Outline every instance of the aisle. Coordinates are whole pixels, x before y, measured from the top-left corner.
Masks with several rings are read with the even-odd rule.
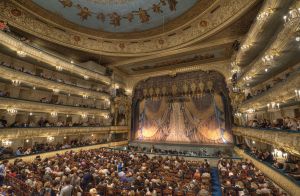
[[[221,184],[220,184],[218,172],[217,168],[213,168],[211,169],[212,185],[212,196],[222,196]]]

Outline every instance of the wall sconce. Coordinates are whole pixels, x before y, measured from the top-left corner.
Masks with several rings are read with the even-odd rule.
[[[251,113],[250,114],[255,112],[255,109],[251,109],[253,108],[249,109],[248,108],[247,113]]]
[[[15,86],[20,86],[21,82],[20,80],[12,80],[12,84]]]
[[[26,57],[27,54],[26,53],[23,49],[23,44],[21,43],[20,42],[18,48],[17,46],[17,51],[16,51],[18,56],[22,57],[22,58]]]
[[[9,115],[16,115],[17,114],[17,110],[13,108],[8,108],[7,111]]]
[[[243,115],[239,112],[238,112],[234,114],[236,115],[234,116],[238,117],[241,117]]]
[[[109,115],[105,115],[103,116],[105,119],[109,119]]]
[[[268,110],[269,111],[271,112],[274,111],[272,112],[280,110],[280,104],[275,102],[272,102],[267,104]]]
[[[53,89],[54,94],[55,93],[59,93],[61,91],[58,89]]]
[[[252,45],[253,44],[244,44],[241,46],[241,50],[245,50],[250,48]]]
[[[84,99],[87,99],[88,97],[88,95],[84,94],[82,95]]]
[[[47,139],[48,142],[53,142],[54,141],[54,137],[52,136],[48,136]]]
[[[12,145],[12,141],[8,140],[4,139],[6,140],[2,140],[2,145],[5,147],[10,147]]]
[[[64,69],[60,66],[56,66],[56,70],[61,71]]]
[[[57,112],[52,112],[49,114],[53,117],[56,117],[57,116]]]
[[[300,90],[296,89],[295,92],[296,97],[296,101],[300,101]]]
[[[82,115],[81,113],[81,117],[84,119],[87,118],[87,114],[83,113]]]
[[[90,77],[85,75],[84,78],[86,80],[90,79],[88,78]]]

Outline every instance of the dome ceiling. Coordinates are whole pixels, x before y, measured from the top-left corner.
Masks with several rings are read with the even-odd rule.
[[[41,7],[75,24],[92,29],[108,32],[114,32],[123,33],[144,31],[161,26],[170,21],[178,17],[193,7],[199,0],[123,0],[53,0],[49,1],[41,0],[31,0]]]

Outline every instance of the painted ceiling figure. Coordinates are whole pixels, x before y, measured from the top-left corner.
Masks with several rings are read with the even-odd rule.
[[[152,9],[154,13],[162,13],[161,9],[159,4],[153,4]]]
[[[97,19],[103,22],[105,22],[105,15],[103,13],[99,13],[97,16]]]
[[[65,7],[72,7],[73,4],[71,0],[59,0],[60,3]]]
[[[126,17],[128,21],[128,22],[132,22],[132,21],[134,17],[134,15],[132,13],[128,13]]]
[[[176,1],[178,0],[168,0],[169,8],[171,11],[176,11],[176,6],[178,2]]]
[[[86,7],[80,7],[82,6],[78,4],[77,6],[79,10],[80,8],[80,12],[77,14],[80,16],[81,20],[87,20],[88,17],[91,16],[91,11]]]
[[[138,12],[141,23],[145,23],[149,21],[150,17],[147,12],[148,11],[141,9],[143,8],[139,8],[139,11]]]
[[[120,15],[115,12],[113,12],[110,16],[110,21],[111,19],[110,24],[111,24],[115,26],[115,27],[120,26],[120,22],[121,18]]]

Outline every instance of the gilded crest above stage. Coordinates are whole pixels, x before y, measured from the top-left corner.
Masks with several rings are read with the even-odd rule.
[[[138,84],[135,89],[134,93],[132,109],[132,139],[137,141],[156,142],[163,142],[209,144],[227,144],[232,143],[231,128],[231,111],[228,94],[225,81],[223,76],[217,72],[213,71],[208,72],[200,71],[180,74],[173,76],[162,76],[149,79]]]

